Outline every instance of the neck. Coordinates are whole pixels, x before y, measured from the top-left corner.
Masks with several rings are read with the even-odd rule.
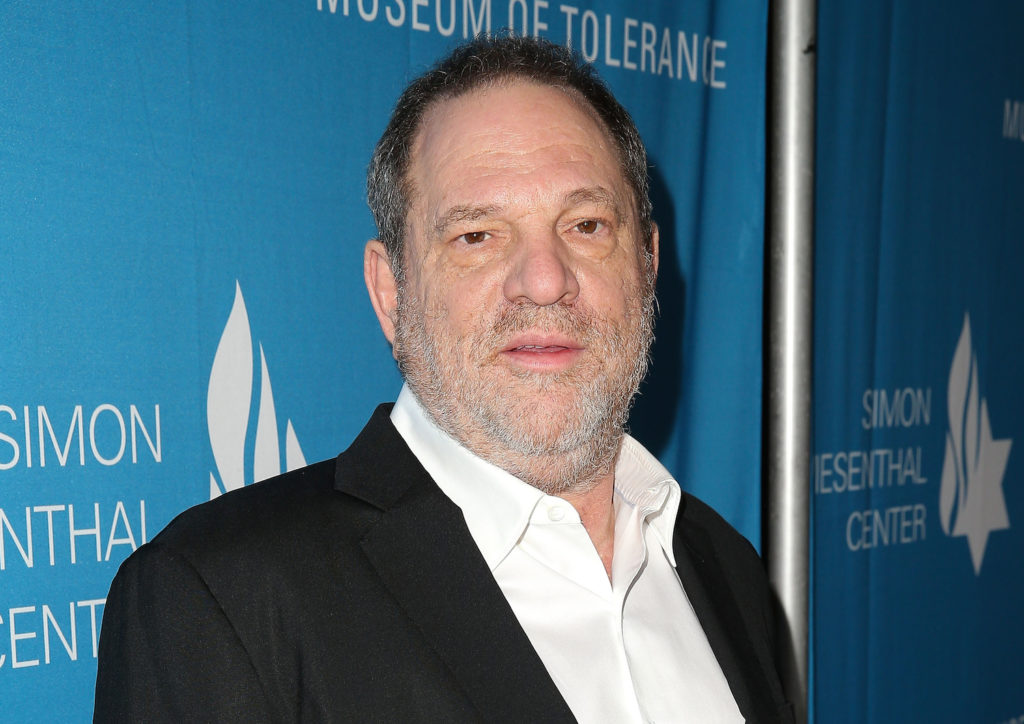
[[[601,559],[610,580],[612,575],[612,564],[614,549],[615,517],[613,498],[614,490],[614,470],[604,476],[596,485],[586,492],[578,493],[566,493],[561,496],[576,508],[591,540]]]
[[[621,424],[616,424],[613,417],[605,420],[605,424],[583,444],[573,449],[539,453],[535,450],[524,451],[512,448],[476,425],[457,426],[450,424],[450,417],[435,411],[439,407],[421,403],[436,425],[473,453],[548,495],[561,497],[575,507],[610,579],[612,570],[615,514],[613,501],[615,468],[624,433]]]
[[[493,447],[487,450],[475,450],[471,444],[466,445],[477,454],[548,495],[561,497],[574,506],[611,580],[614,545],[614,526],[615,518],[613,501],[615,470],[622,434],[620,429],[613,443],[588,449],[550,455],[526,455],[511,453],[498,454]]]

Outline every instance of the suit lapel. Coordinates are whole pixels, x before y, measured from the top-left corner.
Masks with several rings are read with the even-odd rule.
[[[694,525],[677,525],[673,547],[677,564],[677,573],[726,678],[740,711],[748,721],[775,721],[776,709],[770,688],[757,663],[757,651],[748,633],[737,602],[714,552],[714,546],[704,530]],[[681,507],[679,515],[684,517],[685,511]]]
[[[350,449],[339,458],[335,487],[382,509],[380,521],[363,538],[362,547],[384,583],[455,676],[478,711],[489,721],[575,721],[572,715],[501,592],[469,532],[460,509],[444,496],[405,444],[387,418],[391,406],[382,406]]]

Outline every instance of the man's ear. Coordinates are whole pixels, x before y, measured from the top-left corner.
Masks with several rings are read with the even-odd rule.
[[[394,347],[397,307],[397,286],[395,276],[391,267],[389,254],[381,241],[375,239],[367,242],[364,252],[364,278],[373,308],[385,337]]]

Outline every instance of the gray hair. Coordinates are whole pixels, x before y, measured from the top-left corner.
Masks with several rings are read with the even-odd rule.
[[[615,145],[623,173],[632,190],[645,250],[650,253],[652,227],[646,151],[633,120],[590,66],[568,49],[539,38],[486,34],[459,46],[427,72],[412,81],[399,98],[386,129],[375,147],[367,174],[367,198],[377,226],[379,238],[386,247],[394,274],[400,282],[404,277],[403,251],[409,205],[413,190],[408,176],[412,149],[424,115],[431,106],[481,88],[515,80],[525,80],[561,89],[582,100],[596,113]]]

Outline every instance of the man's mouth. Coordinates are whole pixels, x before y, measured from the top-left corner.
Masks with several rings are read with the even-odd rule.
[[[516,366],[536,371],[559,371],[572,366],[584,349],[583,345],[561,335],[519,335],[503,348],[500,356]]]
[[[569,347],[557,345],[523,345],[510,349],[510,351],[525,351],[548,352],[555,352],[570,349]]]

